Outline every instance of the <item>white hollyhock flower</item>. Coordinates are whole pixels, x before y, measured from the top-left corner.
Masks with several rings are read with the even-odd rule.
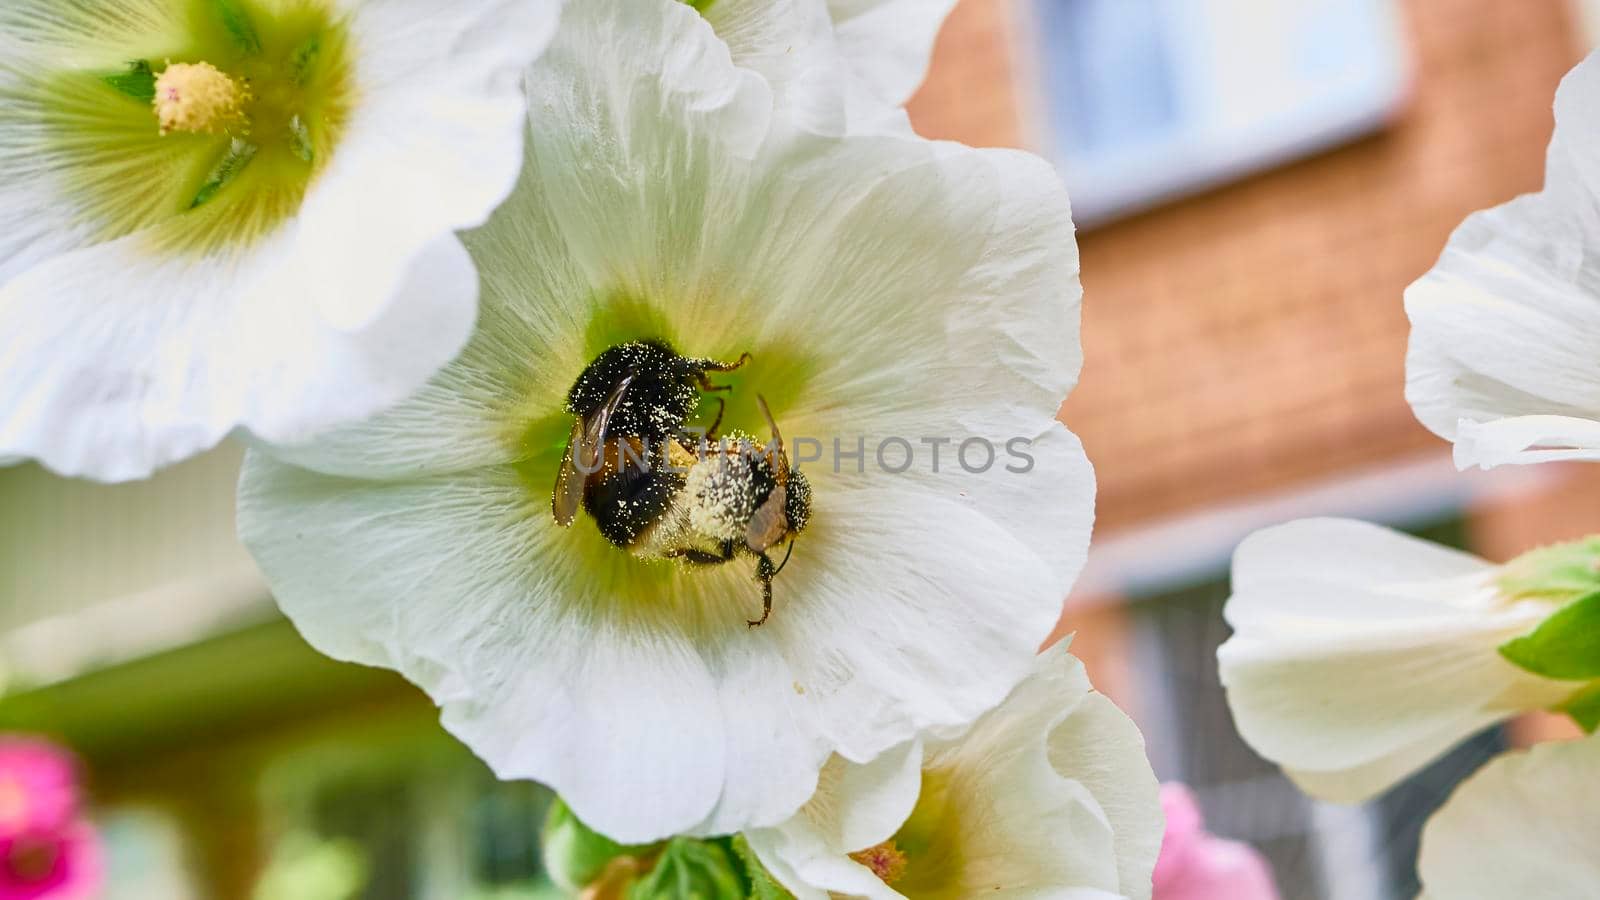
[[[1600,369],[1593,354],[1600,338],[1600,159],[1593,151],[1600,134],[1600,57],[1592,55],[1565,78],[1555,98],[1556,131],[1549,150],[1545,190],[1469,217],[1451,239],[1436,267],[1406,291],[1406,307],[1413,326],[1409,351],[1407,396],[1421,422],[1455,444],[1456,461],[1462,468],[1573,459],[1600,460]]]
[[[508,778],[533,778],[554,786],[586,824],[627,843],[687,832],[725,833],[780,822],[804,804],[831,753],[863,763],[921,733],[965,728],[1021,680],[1086,555],[1094,478],[1080,445],[1054,418],[1079,369],[1077,253],[1066,195],[1049,166],[1028,154],[937,145],[901,137],[820,138],[775,121],[765,80],[735,67],[708,25],[690,7],[653,0],[595,0],[568,8],[556,40],[530,73],[530,153],[521,184],[488,225],[467,237],[483,279],[482,315],[468,348],[416,396],[386,414],[297,448],[251,453],[241,485],[241,530],[289,616],[324,653],[401,670],[442,704],[445,724]],[[712,378],[734,389],[702,400],[701,423],[726,399],[725,427],[767,435],[756,399],[766,398],[812,488],[811,521],[775,585],[775,610],[763,628],[746,627],[762,606],[752,558],[701,567],[641,558],[607,542],[586,510],[566,529],[552,519],[552,498],[575,419],[565,404],[578,376],[606,350],[643,339],[668,340],[677,351],[745,365]],[[1000,458],[981,475],[962,470],[958,445],[979,437],[995,442]],[[1031,467],[1004,454],[1012,437],[1034,458]],[[953,439],[934,467],[926,439]],[[800,449],[809,436],[826,458],[807,462]],[[982,469],[981,444],[971,445],[967,462]],[[904,446],[918,455],[903,473]]]
[[[1558,706],[1577,694],[1583,683],[1540,677],[1508,661],[1498,648],[1531,632],[1561,607],[1560,599],[1512,592],[1506,586],[1517,571],[1363,522],[1314,518],[1256,532],[1239,547],[1233,563],[1233,592],[1224,612],[1235,633],[1219,650],[1220,673],[1239,732],[1258,753],[1279,764],[1309,793],[1338,802],[1359,802],[1397,783],[1476,731],[1515,713]]]
[[[273,441],[298,441],[326,426],[364,416],[403,398],[460,349],[472,327],[477,286],[472,264],[453,231],[481,223],[516,181],[525,111],[518,78],[553,29],[559,8],[553,0],[303,0],[9,0],[0,13],[0,293],[0,457],[30,456],[63,473],[112,480],[134,478],[210,446],[237,426]]]
[[[1105,697],[1093,692],[1081,664],[1060,647],[1040,655],[1032,675],[961,738],[911,743],[865,766],[834,758],[824,770],[817,794],[794,818],[779,827],[749,832],[750,844],[770,873],[800,900],[824,900],[829,897],[929,900],[936,898],[1123,898],[1147,900],[1164,829],[1159,789],[1137,727]]]
[[[1600,882],[1600,819],[1594,812],[1600,805],[1600,737],[1577,741],[1546,744],[1500,757],[1465,782],[1427,825],[1422,838],[1419,867],[1425,897],[1434,900],[1500,900],[1522,897],[1544,900],[1586,900],[1595,896]]]
[[[703,0],[695,4],[728,46],[735,65],[755,70],[770,82],[780,106],[786,107],[803,126],[826,134],[910,132],[910,124],[902,108],[925,78],[937,32],[954,6],[954,0]]]

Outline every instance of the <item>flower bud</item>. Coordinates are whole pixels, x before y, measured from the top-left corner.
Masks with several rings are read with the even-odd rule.
[[[746,890],[729,855],[720,845],[686,838],[674,838],[667,846],[652,869],[627,892],[627,900],[745,900]]]
[[[592,830],[582,823],[558,797],[554,802],[547,816],[542,835],[543,856],[549,875],[557,885],[569,891],[578,892],[602,879],[610,865],[616,860],[646,855],[651,849],[620,844]]]

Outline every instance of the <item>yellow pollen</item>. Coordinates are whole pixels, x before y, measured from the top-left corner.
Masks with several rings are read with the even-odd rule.
[[[220,70],[205,61],[196,64],[180,63],[169,64],[157,79],[153,104],[163,135],[175,131],[191,133],[214,133],[224,126],[241,118],[242,105],[249,99],[249,92]]]
[[[892,839],[849,855],[851,859],[868,868],[876,876],[887,885],[893,885],[904,876],[908,863],[908,857],[898,848]]]

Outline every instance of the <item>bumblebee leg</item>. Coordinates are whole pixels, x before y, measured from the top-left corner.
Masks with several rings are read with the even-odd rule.
[[[664,554],[670,558],[678,558],[695,565],[719,565],[729,561],[729,557],[712,554],[695,548],[684,548]]]
[[[742,367],[754,358],[747,352],[742,354],[736,361],[730,364],[720,363],[713,360],[696,360],[701,369],[696,375],[696,381],[701,390],[708,392],[727,392],[733,389],[731,385],[714,385],[707,377],[706,372],[731,372]]]
[[[757,579],[762,584],[763,600],[763,611],[759,620],[748,620],[746,625],[750,628],[758,627],[766,623],[771,614],[773,602],[773,582],[777,569],[765,553],[759,553],[758,558]]]
[[[726,401],[719,397],[715,398],[719,405],[718,411],[714,419],[706,432],[706,439],[710,441],[717,441],[718,432],[724,416],[726,408]]]
[[[734,558],[736,550],[734,542],[730,541],[724,541],[720,548],[720,555],[711,553],[695,548],[680,548],[663,554],[669,558],[678,558],[695,565],[719,565],[729,562]]]

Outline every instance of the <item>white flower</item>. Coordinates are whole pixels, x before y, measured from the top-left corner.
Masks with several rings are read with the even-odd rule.
[[[1435,268],[1408,289],[1405,305],[1413,327],[1409,351],[1407,396],[1421,422],[1455,444],[1456,461],[1461,468],[1572,459],[1600,460],[1600,368],[1594,350],[1600,343],[1600,157],[1593,151],[1600,134],[1600,57],[1592,55],[1565,78],[1555,98],[1556,131],[1549,150],[1545,190],[1469,217],[1455,233]]]
[[[1060,647],[1041,654],[1032,675],[961,738],[908,744],[866,766],[835,759],[826,767],[816,796],[792,819],[777,828],[750,832],[749,842],[769,871],[801,900],[833,897],[928,900],[936,898],[1123,898],[1147,900],[1164,827],[1158,788],[1137,727],[1106,698],[1093,692],[1081,664]]]
[[[1600,737],[1537,746],[1529,751],[1507,754],[1492,762],[1456,789],[1455,793],[1424,830],[1418,864],[1425,897],[1435,900],[1505,900],[1510,897],[1543,900],[1589,900],[1600,890],[1600,815]]]
[[[708,0],[697,4],[720,38],[728,45],[735,65],[757,71],[771,84],[779,105],[789,110],[802,125],[822,133],[910,133],[910,124],[902,109],[926,75],[935,39],[955,0]]]
[[[442,704],[445,724],[505,776],[552,784],[586,824],[625,842],[777,824],[804,804],[832,752],[861,763],[921,733],[965,728],[1021,680],[1086,555],[1094,478],[1079,443],[1054,418],[1079,369],[1077,256],[1066,195],[1047,164],[1023,153],[942,146],[900,137],[834,138],[797,133],[774,118],[766,82],[732,65],[725,47],[690,7],[653,0],[593,0],[568,8],[556,40],[528,77],[533,125],[522,183],[487,226],[467,238],[484,280],[480,325],[466,350],[415,397],[382,416],[301,447],[251,453],[241,487],[241,530],[289,616],[324,653],[401,670]],[[775,584],[775,611],[763,628],[745,626],[762,607],[751,558],[698,567],[640,558],[607,543],[586,511],[567,529],[552,520],[552,496],[574,418],[565,408],[569,388],[603,350],[643,338],[667,339],[681,353],[749,363],[713,378],[735,389],[702,402],[701,423],[726,399],[724,427],[766,436],[756,398],[764,396],[795,451],[811,436],[827,456],[801,467],[813,487],[812,519]],[[994,441],[1000,459],[981,476],[961,470],[956,445],[977,437]],[[901,475],[878,468],[875,449],[898,435],[919,455]],[[1004,454],[1012,437],[1031,440],[1032,470]],[[934,472],[924,438],[952,438]],[[833,465],[833,438],[847,454],[864,445],[866,459]],[[888,442],[885,463],[898,469],[905,449]]]
[[[271,441],[293,441],[399,401],[460,349],[471,329],[477,285],[471,261],[452,231],[480,224],[514,184],[525,123],[518,77],[545,42],[559,12],[555,0],[307,0],[291,4],[250,0],[9,0],[0,13],[0,352],[0,457],[29,456],[62,473],[112,480],[138,477],[210,446],[238,426]]]
[[[1363,522],[1314,518],[1256,532],[1239,547],[1233,563],[1233,594],[1224,612],[1235,633],[1219,650],[1220,673],[1239,732],[1258,753],[1279,764],[1309,793],[1338,802],[1359,802],[1400,781],[1479,729],[1518,712],[1557,706],[1573,696],[1582,684],[1539,677],[1511,663],[1498,651],[1502,644],[1535,630],[1560,604],[1552,598],[1510,596],[1500,587],[1508,572],[1479,559]]]

